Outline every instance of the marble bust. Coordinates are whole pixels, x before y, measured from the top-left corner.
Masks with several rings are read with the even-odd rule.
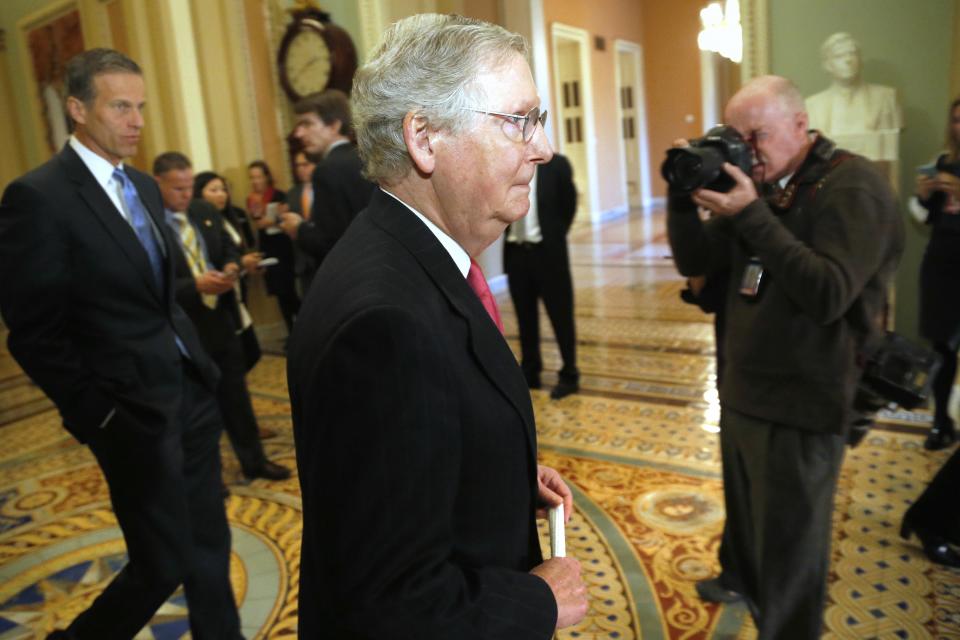
[[[859,44],[849,33],[840,32],[832,35],[825,40],[820,50],[823,67],[833,79],[830,87],[807,98],[806,103],[811,127],[822,131],[841,146],[874,160],[896,162],[898,155],[899,130],[904,126],[895,88],[863,82],[861,75],[861,60]]]

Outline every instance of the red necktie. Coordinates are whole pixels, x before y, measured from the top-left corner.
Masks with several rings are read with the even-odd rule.
[[[471,265],[467,277],[467,283],[476,294],[487,312],[502,334],[504,329],[497,305],[491,291],[479,265],[471,257]]]

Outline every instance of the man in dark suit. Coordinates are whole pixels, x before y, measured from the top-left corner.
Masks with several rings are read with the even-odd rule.
[[[300,249],[314,260],[318,267],[357,215],[368,204],[375,185],[362,176],[363,167],[355,145],[351,142],[352,120],[349,99],[343,92],[335,89],[330,89],[306,97],[293,106],[297,119],[293,135],[301,142],[306,152],[320,158],[312,176],[313,200],[309,219],[290,213],[285,214],[281,227],[293,238]]]
[[[217,401],[224,425],[245,477],[251,480],[257,478],[280,480],[290,477],[290,470],[267,460],[259,437],[257,424],[245,379],[246,363],[240,333],[241,321],[236,292],[240,256],[238,248],[224,227],[224,219],[213,206],[204,200],[192,200],[194,177],[191,163],[187,157],[177,152],[165,152],[154,160],[153,173],[160,189],[167,223],[179,241],[173,249],[175,297],[197,329],[202,344],[222,372],[217,391]]]
[[[175,241],[164,222],[161,197],[154,180],[121,162],[135,153],[142,127],[145,90],[141,70],[132,60],[113,50],[95,49],[73,57],[66,68],[67,107],[74,134],[59,155],[10,184],[0,204],[0,310],[9,326],[9,349],[21,366],[55,403],[68,431],[92,450],[107,481],[114,511],[124,536],[130,560],[95,601],[63,631],[55,631],[50,638],[96,639],[133,637],[181,582],[184,586],[194,638],[240,638],[239,619],[228,577],[230,536],[220,492],[219,417],[213,393],[219,373],[202,348],[192,324],[174,300],[171,254]]]
[[[393,24],[377,54],[356,76],[353,94],[359,144],[369,174],[381,186],[320,267],[292,337],[288,373],[304,514],[298,634],[304,639],[550,639],[557,628],[577,623],[586,613],[586,593],[574,558],[542,560],[535,521],[538,508],[562,504],[569,517],[573,495],[555,470],[538,466],[534,417],[524,378],[498,327],[495,302],[474,258],[527,212],[529,185],[535,166],[553,155],[542,127],[537,93],[525,57],[526,41],[497,26],[458,16],[418,15]],[[484,100],[467,109],[475,90]]]
[[[289,212],[297,215],[300,219],[309,220],[314,199],[312,177],[317,165],[304,151],[298,151],[294,157],[294,172],[297,183],[287,193],[287,204]],[[294,241],[294,268],[300,288],[300,295],[301,299],[305,296],[317,268],[317,263],[313,258],[302,250],[298,244]]]
[[[538,299],[542,299],[556,336],[563,363],[557,384],[550,394],[552,399],[559,399],[578,391],[579,373],[576,364],[576,340],[574,316],[573,288],[566,237],[576,212],[577,196],[569,160],[555,153],[551,161],[538,167],[533,189],[530,212],[508,228],[504,245],[504,267],[507,274],[510,294],[516,310],[521,348],[521,366],[530,388],[537,390],[540,386],[541,365]]]

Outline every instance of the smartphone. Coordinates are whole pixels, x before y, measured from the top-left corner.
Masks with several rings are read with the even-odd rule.
[[[273,202],[267,204],[266,209],[265,216],[272,224],[276,224],[278,220],[279,214],[279,203]]]
[[[928,164],[918,166],[916,170],[917,174],[929,178],[933,178],[937,175],[938,171],[936,166],[933,162]]]

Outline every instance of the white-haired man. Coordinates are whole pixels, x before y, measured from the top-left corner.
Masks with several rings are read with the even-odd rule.
[[[545,639],[586,615],[586,594],[577,562],[569,557],[542,561],[535,524],[537,510],[562,503],[568,516],[573,505],[570,490],[555,471],[537,465],[534,418],[524,376],[503,338],[493,297],[473,259],[527,212],[534,168],[551,157],[523,39],[494,25],[455,16],[420,15],[395,23],[355,80],[352,102],[359,147],[369,177],[381,187],[322,263],[291,339],[288,371],[304,514],[299,617],[300,638],[371,639]]]
[[[887,288],[903,248],[903,230],[894,196],[887,181],[866,159],[838,150],[830,140],[810,130],[802,96],[788,79],[767,75],[747,83],[727,104],[725,120],[754,147],[753,179],[729,163],[723,166],[736,183],[727,193],[699,189],[687,194],[671,186],[668,201],[668,230],[678,270],[689,277],[729,271],[725,312],[723,381],[720,387],[723,475],[732,568],[738,576],[762,640],[819,639],[829,557],[832,506],[847,430],[854,417],[854,394],[860,375],[856,356],[866,340],[879,329]],[[783,192],[761,200],[755,184],[782,186]],[[698,205],[716,214],[704,224],[697,214]]]

